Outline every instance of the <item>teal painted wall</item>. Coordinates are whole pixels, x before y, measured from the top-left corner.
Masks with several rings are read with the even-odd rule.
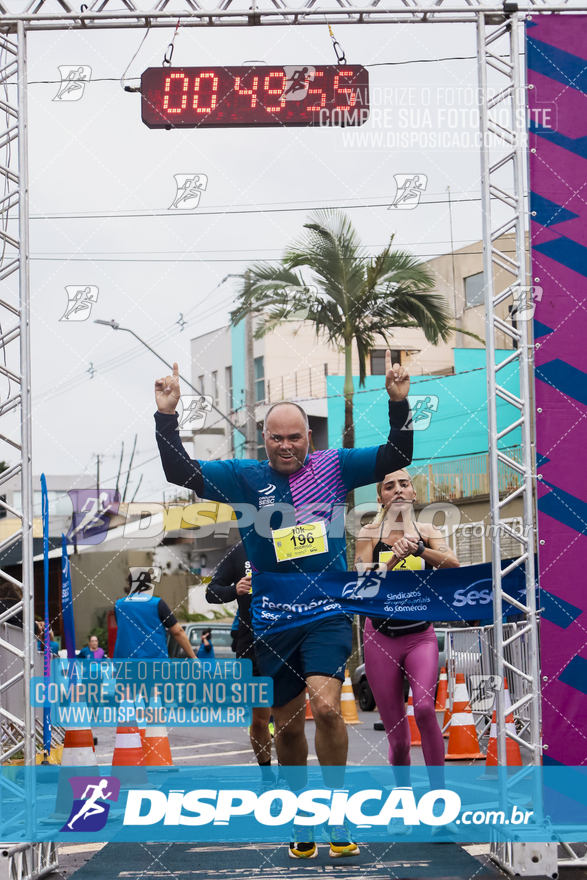
[[[488,451],[487,424],[487,393],[484,349],[454,349],[455,375],[443,377],[412,377],[410,395],[429,395],[438,397],[438,407],[426,429],[414,432],[414,464],[423,465],[433,460],[447,460]],[[388,436],[387,396],[383,376],[366,377],[364,389],[360,389],[358,377],[355,378],[354,414],[355,420],[355,443],[356,447],[382,444]],[[328,380],[328,427],[330,448],[340,448],[344,421],[343,376],[330,376]],[[519,395],[519,379],[517,362],[503,368],[499,375],[500,384],[514,394]],[[499,400],[497,405],[498,431],[517,419],[518,411],[511,405]],[[357,491],[356,499],[358,503],[375,498],[374,487],[365,487]],[[504,446],[520,445],[521,434],[518,428],[501,441]],[[500,362],[511,354],[511,350],[499,350],[496,354],[496,363]]]

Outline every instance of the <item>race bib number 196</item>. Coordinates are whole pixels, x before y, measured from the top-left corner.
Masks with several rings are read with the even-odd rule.
[[[272,530],[273,541],[278,563],[324,553],[328,552],[328,544],[325,522],[313,522],[280,529]]]

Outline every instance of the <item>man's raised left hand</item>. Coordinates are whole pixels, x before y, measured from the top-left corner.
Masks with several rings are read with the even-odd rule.
[[[386,378],[385,383],[386,389],[391,400],[395,402],[399,402],[408,396],[410,385],[410,378],[408,369],[402,366],[398,363],[392,365],[391,352],[387,349],[385,357]]]

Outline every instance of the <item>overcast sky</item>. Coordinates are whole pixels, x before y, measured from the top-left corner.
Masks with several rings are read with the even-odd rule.
[[[141,30],[34,34],[29,37],[29,99],[34,473],[71,474],[95,472],[95,453],[103,454],[102,479],[112,486],[122,440],[128,452],[138,432],[138,448],[133,483],[144,473],[139,499],[161,500],[166,483],[156,455],[153,425],[153,379],[162,373],[162,365],[128,335],[93,324],[93,318],[115,319],[144,337],[168,360],[178,359],[182,370],[189,371],[189,338],[226,324],[234,298],[235,284],[217,287],[225,274],[242,272],[248,261],[276,257],[300,231],[308,210],[325,205],[347,207],[364,242],[375,252],[395,233],[395,243],[427,258],[450,250],[447,185],[455,202],[453,216],[455,248],[481,237],[479,154],[474,147],[462,148],[464,131],[473,137],[476,126],[476,61],[460,60],[397,64],[403,62],[475,55],[475,31],[473,25],[337,26],[336,35],[350,63],[369,66],[373,117],[362,129],[150,130],[141,122],[140,95],[124,93],[118,81],[143,37]],[[251,59],[273,64],[330,64],[336,62],[326,25],[317,27],[182,29],[176,41],[173,65],[238,65]],[[387,211],[395,193],[394,173],[420,173],[429,176],[425,202],[413,211]],[[208,174],[208,186],[196,211],[180,214],[167,211],[175,194],[174,173]],[[93,79],[78,102],[55,103],[59,65],[90,65]],[[97,285],[100,294],[88,322],[59,322],[66,305],[65,285]],[[392,147],[400,131],[432,133],[450,130],[462,139],[449,149]],[[151,31],[127,75],[136,77],[148,66],[159,66],[172,31]],[[384,145],[358,145],[357,133],[383,133]],[[375,108],[388,111],[386,129],[376,125]],[[459,110],[457,127],[449,121],[448,107]],[[176,323],[181,311],[189,322],[182,333]],[[11,418],[12,434],[17,430],[16,416]]]

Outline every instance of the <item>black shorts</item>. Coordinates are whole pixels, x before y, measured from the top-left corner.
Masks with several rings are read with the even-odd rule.
[[[250,646],[243,654],[237,654],[237,659],[248,659],[252,661],[252,673],[253,677],[260,677],[262,674],[258,666],[256,652],[254,647]]]
[[[346,664],[352,650],[352,620],[343,615],[336,615],[274,634],[266,635],[256,641],[255,646],[258,667],[262,675],[273,678],[274,691],[273,706],[279,707],[288,703],[301,693],[306,686],[306,678],[313,675],[322,675],[336,678],[344,682]]]

